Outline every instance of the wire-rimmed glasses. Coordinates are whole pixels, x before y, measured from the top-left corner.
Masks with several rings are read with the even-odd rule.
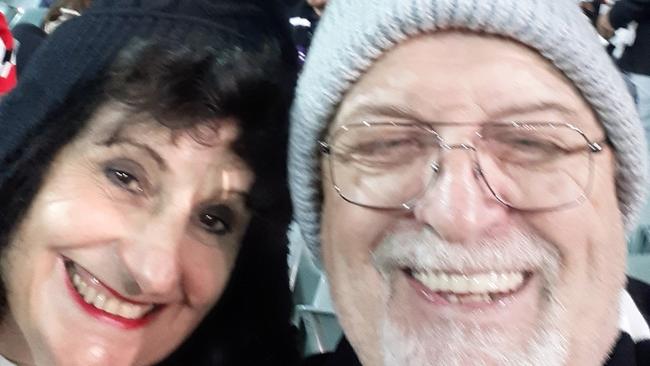
[[[323,141],[319,141],[322,153],[327,156],[331,178],[335,189],[344,200],[363,207],[382,209],[412,209],[419,199],[445,168],[444,154],[453,150],[462,150],[471,155],[475,172],[498,201],[511,208],[528,211],[550,210],[581,203],[589,194],[593,181],[593,155],[602,151],[605,140],[592,141],[578,128],[568,123],[535,122],[451,123],[389,122],[366,122],[339,126]],[[451,128],[475,128],[470,142],[449,145],[438,132]]]

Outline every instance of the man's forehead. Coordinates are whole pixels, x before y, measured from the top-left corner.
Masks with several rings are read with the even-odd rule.
[[[390,51],[360,78],[343,99],[335,120],[336,125],[346,124],[358,119],[378,117],[409,117],[432,122],[451,118],[465,122],[480,122],[475,119],[489,119],[494,120],[530,114],[579,124],[580,120],[593,115],[590,107],[568,79],[548,61],[528,47],[504,38],[465,32],[446,32],[439,35],[428,35],[403,43]],[[548,112],[545,117],[540,112]]]

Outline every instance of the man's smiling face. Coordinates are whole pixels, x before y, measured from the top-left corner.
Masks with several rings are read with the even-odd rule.
[[[614,158],[609,146],[591,156],[590,188],[582,203],[550,211],[530,212],[513,209],[497,201],[476,169],[476,156],[460,149],[449,150],[441,159],[439,173],[410,211],[389,211],[366,208],[344,201],[333,186],[327,156],[322,159],[323,174],[322,253],[338,314],[345,332],[364,365],[565,365],[569,359],[572,365],[592,366],[603,362],[617,335],[617,301],[624,284],[625,249],[622,222],[616,198]],[[448,126],[438,131],[449,144],[472,143],[475,132],[493,123],[514,121],[572,123],[593,141],[601,141],[605,135],[591,108],[561,73],[533,50],[507,39],[460,32],[442,32],[407,41],[386,54],[348,91],[329,129],[329,135],[342,126],[367,121],[385,122],[406,121],[445,122]],[[539,202],[555,199],[553,189],[531,198]],[[458,127],[469,122],[477,128]]]

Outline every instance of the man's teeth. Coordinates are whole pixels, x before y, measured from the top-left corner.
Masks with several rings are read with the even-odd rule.
[[[85,302],[97,308],[113,315],[129,319],[136,319],[140,318],[150,311],[153,307],[153,305],[138,305],[124,302],[108,294],[100,292],[95,288],[87,284],[78,274],[74,273],[72,276],[73,285]]]
[[[521,272],[511,272],[499,273],[495,272],[472,274],[474,275],[458,274],[452,274],[443,272],[429,271],[418,272],[414,271],[412,276],[433,292],[445,293],[447,300],[451,303],[466,302],[489,302],[491,299],[491,295],[508,293],[520,287],[524,281],[524,274]]]

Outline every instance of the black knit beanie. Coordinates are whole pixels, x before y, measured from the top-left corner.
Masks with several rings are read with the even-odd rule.
[[[276,39],[281,46],[283,59],[290,64],[295,62],[295,49],[291,43],[287,22],[274,0],[224,0],[218,1],[200,0],[95,0],[90,8],[79,17],[67,21],[57,28],[33,55],[16,88],[0,102],[0,187],[14,172],[16,159],[32,136],[37,135],[46,117],[61,106],[75,88],[96,79],[112,62],[118,52],[132,39],[157,37],[179,43],[179,48],[186,37],[193,34],[222,35],[239,38],[243,44],[249,44],[253,47],[265,39]]]

